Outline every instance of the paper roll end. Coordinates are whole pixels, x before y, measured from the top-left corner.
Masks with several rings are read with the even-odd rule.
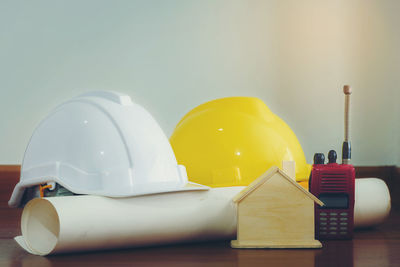
[[[26,205],[23,211],[21,219],[21,226],[22,236],[15,239],[20,246],[29,252],[36,255],[47,255],[51,253],[57,245],[60,229],[59,217],[56,210],[49,200],[41,198],[35,198]]]
[[[356,183],[354,217],[354,226],[357,228],[364,228],[373,227],[383,223],[388,216],[390,212],[391,208],[391,201],[390,194],[388,188],[386,184],[383,180],[375,178],[365,178],[361,179],[356,179]]]

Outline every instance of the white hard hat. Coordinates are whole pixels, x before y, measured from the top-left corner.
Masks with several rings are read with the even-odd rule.
[[[208,187],[188,182],[185,166],[178,165],[173,151],[167,137],[153,117],[141,106],[132,102],[129,96],[113,92],[102,91],[87,93],[74,98],[60,105],[45,118],[35,130],[26,149],[21,170],[20,182],[15,186],[8,206],[15,207],[19,205],[26,188],[54,181],[75,194],[90,194],[114,197],[123,197],[174,191],[191,190],[206,190]]]

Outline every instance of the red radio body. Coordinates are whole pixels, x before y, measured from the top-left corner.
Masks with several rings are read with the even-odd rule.
[[[321,240],[328,239],[350,239],[353,237],[354,215],[355,176],[355,170],[352,164],[336,164],[336,151],[331,158],[331,150],[329,156],[330,163],[324,164],[323,154],[316,154],[314,158],[314,163],[310,179],[310,191],[326,205],[323,206],[315,205],[315,232],[316,238]],[[321,157],[318,162],[317,155]]]

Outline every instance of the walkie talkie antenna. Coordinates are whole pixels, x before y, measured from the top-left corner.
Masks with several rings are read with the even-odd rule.
[[[343,87],[343,91],[345,95],[344,126],[344,140],[342,148],[342,164],[348,164],[350,163],[351,155],[351,147],[349,139],[349,123],[350,103],[350,98],[351,92],[352,94],[351,88],[348,84]]]

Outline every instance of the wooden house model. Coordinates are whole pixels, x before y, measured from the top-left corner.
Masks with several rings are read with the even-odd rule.
[[[314,238],[314,204],[323,205],[323,203],[313,195],[304,189],[293,179],[277,167],[272,167],[266,172],[234,197],[233,202],[237,204],[237,240],[232,240],[230,245],[234,248],[318,248],[322,247],[321,243]]]

